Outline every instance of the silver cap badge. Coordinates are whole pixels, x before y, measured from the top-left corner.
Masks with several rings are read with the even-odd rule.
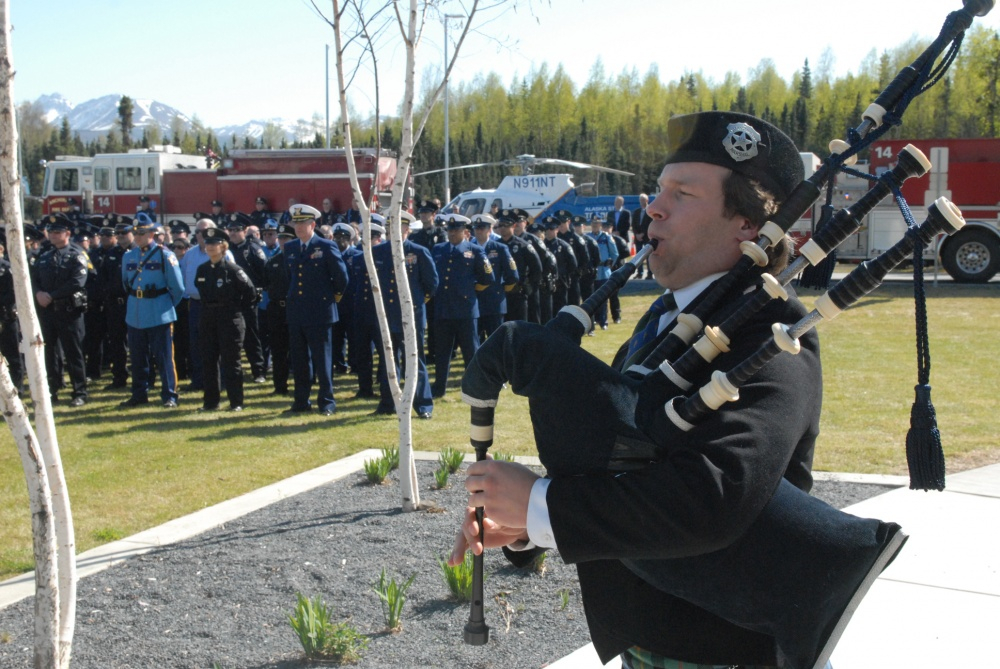
[[[738,162],[750,159],[758,155],[757,145],[761,140],[760,134],[751,126],[743,122],[739,122],[727,125],[728,134],[723,140],[723,144],[726,150],[733,159]]]

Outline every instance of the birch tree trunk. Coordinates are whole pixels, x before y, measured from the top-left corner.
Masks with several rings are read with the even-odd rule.
[[[34,668],[41,669],[55,668],[59,652],[59,590],[57,581],[55,524],[52,512],[52,500],[45,465],[26,412],[10,377],[6,361],[0,356],[0,406],[19,452],[28,488],[32,528],[36,586],[34,608]]]
[[[21,209],[21,183],[17,152],[17,132],[13,90],[13,61],[10,40],[9,0],[0,0],[0,10],[3,27],[0,55],[0,187],[3,191],[2,216],[7,223],[6,230],[24,355],[35,412],[35,423],[41,460],[50,487],[56,539],[56,553],[55,570],[58,575],[58,666],[64,669],[69,666],[75,622],[76,580],[75,543],[70,502],[60,456],[44,362],[44,345],[31,291],[23,231],[23,219]],[[36,557],[36,572],[46,568]]]
[[[415,134],[413,111],[414,107],[416,54],[428,8],[434,4],[423,0],[408,0],[405,13],[400,12],[401,0],[392,3],[406,55],[404,96],[401,107],[402,112],[401,145],[390,205],[392,225],[388,231],[402,317],[405,353],[404,376],[407,380],[401,388],[396,371],[395,358],[381,296],[381,290],[371,253],[368,203],[362,198],[354,161],[348,161],[351,183],[363,219],[364,253],[382,338],[385,367],[399,422],[400,475],[404,510],[420,509],[420,501],[412,439],[412,407],[415,396],[418,362],[418,347],[424,342],[417,342],[412,296],[403,254],[402,238],[399,224],[415,146],[435,104],[440,96],[479,6],[479,0],[473,0],[467,18],[442,82],[434,92]],[[362,14],[363,2],[348,0],[342,9],[340,0],[332,0],[339,102],[345,151],[353,157],[344,69],[343,11],[350,7],[356,9],[359,26],[364,26],[365,20]],[[377,97],[377,58],[374,44],[367,30],[362,28],[357,35],[365,40],[376,71],[376,101]],[[376,102],[376,120],[379,112]]]

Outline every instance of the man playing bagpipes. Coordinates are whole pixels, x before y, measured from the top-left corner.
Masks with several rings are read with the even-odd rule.
[[[460,563],[466,550],[483,551],[473,507],[485,507],[485,547],[503,546],[510,561],[523,565],[546,547],[557,547],[563,560],[577,565],[591,636],[602,662],[620,654],[625,667],[728,666],[778,666],[774,638],[742,627],[656,588],[625,566],[623,560],[664,561],[718,552],[742,536],[785,479],[806,492],[813,485],[810,472],[821,407],[822,383],[818,340],[814,332],[801,338],[802,353],[778,357],[740,390],[738,398],[676,440],[661,459],[634,471],[552,476],[544,479],[521,465],[484,460],[470,466],[466,486],[470,492],[469,509],[449,561]],[[794,143],[773,125],[741,113],[707,112],[670,119],[666,164],[659,179],[659,193],[646,211],[652,217],[647,236],[657,245],[648,262],[656,280],[664,290],[616,357],[614,367],[623,371],[642,359],[671,328],[677,315],[695,305],[701,293],[740,259],[740,242],[756,240],[760,226],[802,179],[802,163]],[[795,322],[807,312],[793,296],[787,301],[774,300],[754,316],[712,367],[725,370],[747,357],[771,335],[771,324]],[[753,271],[733,289],[707,322],[720,322],[759,289],[759,273]],[[766,271],[778,272],[788,260],[788,244],[779,244]],[[696,387],[707,381],[710,369],[693,381]],[[775,575],[774,590],[782,588],[781,575]],[[575,387],[587,390],[586,378]]]

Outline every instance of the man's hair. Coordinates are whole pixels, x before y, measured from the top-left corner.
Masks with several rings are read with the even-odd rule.
[[[747,218],[758,231],[779,209],[780,203],[776,196],[765,188],[757,181],[736,172],[730,171],[723,181],[723,214],[728,217],[739,215]],[[786,234],[779,243],[767,249],[769,261],[764,270],[775,274],[783,270],[790,261],[794,245]]]

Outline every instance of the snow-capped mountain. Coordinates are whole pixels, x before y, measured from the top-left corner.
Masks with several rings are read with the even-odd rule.
[[[79,134],[84,141],[90,141],[105,134],[119,123],[118,106],[122,94],[111,94],[78,103],[70,102],[57,93],[40,96],[36,102],[44,112],[46,120],[57,128],[61,125],[63,117],[67,117],[72,131]],[[140,140],[144,130],[154,126],[159,127],[162,137],[167,138],[171,136],[175,117],[186,131],[191,128],[191,117],[168,105],[155,100],[133,98],[133,139]],[[230,142],[234,134],[241,140],[245,137],[259,139],[268,123],[282,130],[287,141],[291,142],[300,136],[304,139],[312,139],[316,129],[301,127],[299,123],[278,118],[253,120],[241,125],[232,125],[211,129],[221,143]]]

